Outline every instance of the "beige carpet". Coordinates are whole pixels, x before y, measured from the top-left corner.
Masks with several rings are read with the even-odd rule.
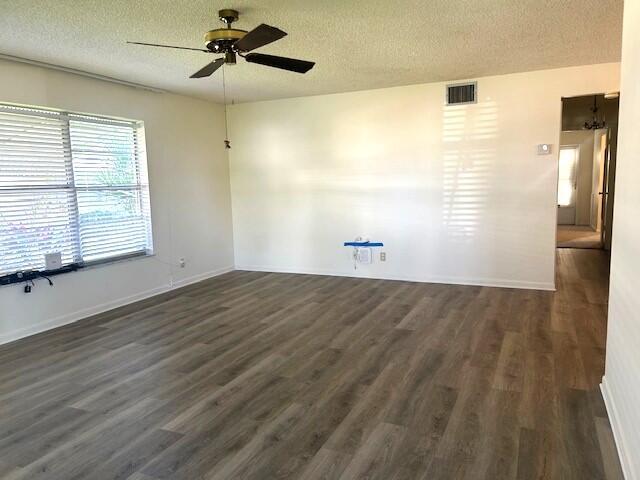
[[[559,225],[557,231],[557,248],[577,248],[598,249],[602,248],[601,236],[599,232],[595,232],[591,227],[587,226]]]

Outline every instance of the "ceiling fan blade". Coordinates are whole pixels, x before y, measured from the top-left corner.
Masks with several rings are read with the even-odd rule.
[[[242,38],[234,43],[234,47],[238,50],[243,52],[247,52],[268,44],[280,39],[287,35],[287,33],[277,28],[264,24],[262,24],[249,32]]]
[[[200,51],[209,53],[209,50],[196,48],[187,47],[175,46],[159,44],[155,44],[139,42],[135,42],[127,41],[128,44],[132,44],[148,46],[159,47],[177,49],[185,50]]]
[[[220,58],[207,65],[189,77],[192,78],[198,78],[207,77],[213,74],[216,70],[222,66],[225,62],[224,58]]]
[[[300,73],[305,73],[315,66],[315,62],[301,60],[284,57],[263,54],[255,53],[250,53],[243,57],[249,62],[295,72]]]

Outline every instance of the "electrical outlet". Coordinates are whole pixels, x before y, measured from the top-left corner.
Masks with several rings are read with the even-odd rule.
[[[372,263],[372,249],[370,248],[357,248],[356,251],[356,259],[358,263],[368,264]]]
[[[380,261],[385,262],[386,260],[386,252],[380,252]]]
[[[180,268],[185,268],[186,262],[184,258],[180,258],[179,261]]]
[[[45,270],[56,270],[62,268],[62,261],[61,252],[56,252],[52,253],[45,254]]]

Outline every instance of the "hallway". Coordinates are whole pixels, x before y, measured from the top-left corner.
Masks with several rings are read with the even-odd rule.
[[[564,248],[597,249],[602,249],[603,246],[601,238],[601,233],[594,231],[591,227],[587,226],[563,225],[558,225],[557,230],[557,248]]]

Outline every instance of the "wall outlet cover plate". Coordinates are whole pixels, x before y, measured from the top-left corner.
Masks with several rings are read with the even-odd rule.
[[[364,264],[368,264],[372,263],[372,249],[370,248],[364,248],[360,247],[358,248],[357,249],[357,254],[356,254],[358,262]]]
[[[56,270],[62,268],[62,260],[60,251],[53,253],[45,254],[45,270]]]

